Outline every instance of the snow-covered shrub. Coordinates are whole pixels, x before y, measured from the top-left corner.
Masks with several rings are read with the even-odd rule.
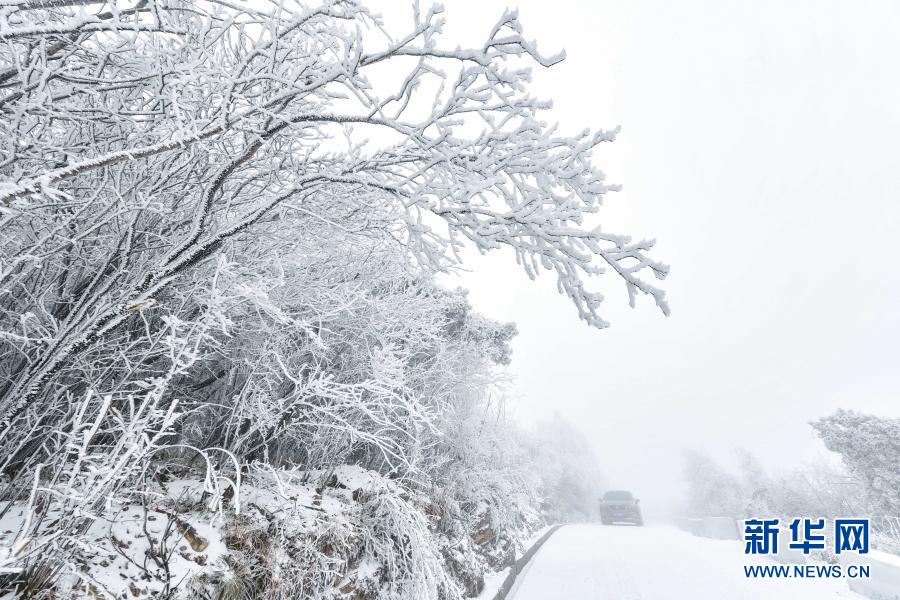
[[[431,530],[429,521],[421,506],[412,503],[409,495],[389,493],[385,490],[363,490],[359,496],[360,503],[359,522],[363,533],[362,537],[361,568],[369,570],[363,578],[357,568],[356,588],[367,596],[392,600],[403,600],[407,598],[421,598],[425,600],[435,600],[459,597],[460,592],[456,582],[450,575]]]
[[[170,465],[199,458],[198,469],[209,496],[206,509],[221,515],[221,498],[224,487],[239,487],[240,467],[232,455],[219,449],[185,447],[174,440],[178,427],[184,423],[185,407],[169,397],[174,381],[185,375],[215,341],[211,331],[220,320],[214,291],[197,297],[208,298],[205,309],[190,324],[171,314],[160,317],[162,324],[154,334],[135,336],[130,345],[143,348],[143,360],[155,368],[146,370],[131,364],[131,377],[117,376],[115,363],[98,360],[84,375],[116,381],[102,396],[88,386],[79,399],[69,390],[55,405],[56,413],[44,414],[29,432],[11,432],[9,426],[0,436],[25,441],[4,456],[3,470],[30,473],[31,487],[21,488],[12,477],[3,487],[2,516],[9,519],[0,538],[9,550],[0,555],[0,569],[12,574],[9,585],[22,589],[41,590],[54,587],[68,589],[75,585],[102,589],[93,572],[99,535],[115,541],[115,528],[132,506],[142,506],[145,517],[148,510],[155,511],[155,495],[146,488],[152,477]],[[168,566],[157,572],[144,565],[144,577],[165,587],[169,584]],[[42,444],[31,454],[26,453],[29,438],[42,433]],[[165,553],[150,537],[145,530],[150,552]],[[60,574],[66,575],[63,581],[55,581]]]
[[[544,522],[538,512],[538,480],[529,469],[527,453],[517,440],[515,428],[499,412],[502,405],[459,402],[440,429],[445,432],[438,446],[442,460],[432,466],[429,488],[432,506],[430,512],[435,515],[442,551],[452,571],[469,595],[477,595],[483,587],[484,576],[490,571],[507,567],[523,549],[522,542]]]
[[[228,519],[223,536],[228,552],[223,569],[215,576],[204,576],[192,582],[191,592],[226,598],[239,597],[249,589],[255,597],[271,599],[315,598],[432,599],[461,597],[456,582],[449,572],[436,544],[429,517],[426,513],[427,497],[416,494],[374,472],[351,466],[341,466],[326,472],[277,471],[262,469],[249,476],[241,491],[246,512]]]

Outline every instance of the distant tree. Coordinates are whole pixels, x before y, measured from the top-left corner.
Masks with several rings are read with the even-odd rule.
[[[588,520],[595,517],[599,499],[605,486],[605,480],[600,467],[600,461],[589,441],[575,426],[557,412],[551,418],[538,422],[526,440],[531,456],[529,463],[537,474],[541,485],[540,490],[543,500],[542,507],[550,522],[567,522]]]
[[[746,509],[747,499],[742,484],[738,478],[711,458],[708,454],[694,449],[684,449],[683,454],[684,461],[683,478],[687,487],[685,500],[687,513],[691,516],[726,516],[737,517],[743,515]]]
[[[839,454],[852,475],[863,483],[875,508],[889,515],[900,516],[900,419],[887,418],[845,410],[838,410],[833,414],[818,420],[811,424],[821,438],[828,449]]]
[[[707,514],[744,518],[770,516],[788,519],[808,515],[818,515],[824,517],[836,517],[849,514],[872,514],[862,486],[840,465],[821,459],[808,463],[775,470],[767,470],[751,452],[739,448],[735,453],[737,461],[734,470],[724,466],[708,455],[694,450],[686,451],[684,479],[687,486],[687,506],[690,514],[699,515]]]
[[[759,461],[752,453],[743,449],[737,449],[736,454],[738,462],[738,475],[743,491],[743,511],[742,516],[759,516],[772,514],[772,509],[774,502],[772,497],[773,491],[773,485],[772,481]]]

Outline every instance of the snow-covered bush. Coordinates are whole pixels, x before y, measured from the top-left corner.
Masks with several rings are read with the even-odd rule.
[[[444,433],[440,438],[427,468],[431,482],[430,493],[443,551],[452,570],[471,596],[480,592],[486,572],[507,567],[523,549],[522,541],[544,523],[539,511],[539,482],[528,461],[529,456],[514,425],[508,422],[499,403],[484,404],[463,398],[448,412],[441,428]]]
[[[230,518],[223,540],[230,551],[227,567],[218,577],[206,577],[207,590],[212,596],[234,594],[250,589],[261,598],[376,598],[395,599],[416,598],[431,599],[459,597],[456,581],[449,575],[436,543],[425,508],[427,499],[373,472],[356,467],[342,466],[325,473],[263,470],[252,475],[244,486],[242,496],[247,508],[243,516]],[[321,486],[312,482],[327,476],[327,482]],[[194,589],[201,589],[195,580]]]

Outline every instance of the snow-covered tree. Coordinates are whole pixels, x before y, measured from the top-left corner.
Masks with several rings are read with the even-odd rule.
[[[356,2],[261,5],[169,0],[110,6],[105,2],[11,2],[3,6],[0,35],[0,131],[4,140],[0,202],[3,218],[4,337],[14,349],[0,402],[4,422],[25,409],[49,387],[64,385],[75,364],[161,301],[183,280],[201,278],[217,255],[237,250],[246,236],[302,236],[297,220],[333,224],[335,211],[352,220],[358,210],[366,212],[365,222],[350,225],[361,234],[389,236],[427,269],[445,269],[464,240],[485,251],[509,246],[529,274],[550,269],[585,321],[601,327],[600,296],[587,290],[582,277],[610,268],[625,281],[630,294],[646,292],[666,311],[663,293],[639,278],[643,269],[663,278],[667,269],[644,255],[653,242],[636,242],[583,225],[609,188],[589,157],[594,146],[614,138],[614,132],[583,133],[567,138],[540,118],[548,104],[527,95],[528,69],[510,67],[519,58],[550,66],[562,56],[545,57],[522,35],[515,13],[504,14],[481,48],[455,49],[440,44],[441,10],[417,11],[410,32],[400,36],[379,36],[379,21]]]
[[[685,508],[689,516],[727,516],[736,517],[743,514],[746,502],[745,495],[738,477],[705,453],[694,449],[683,450],[684,466],[682,473],[686,486]]]
[[[875,509],[886,515],[896,516],[900,515],[900,435],[900,419],[892,419],[845,410],[838,410],[832,415],[819,419],[811,424],[828,449],[839,454],[852,475],[862,482]]]
[[[833,518],[850,514],[871,514],[861,487],[842,466],[821,460],[774,469],[765,469],[758,459],[746,449],[736,449],[734,464],[723,464],[707,454],[693,450],[685,452],[686,508],[689,514],[697,516],[710,515],[744,518],[771,516],[787,519],[811,515]]]
[[[443,9],[414,10],[408,31],[392,32],[359,1],[233,3],[222,0],[11,0],[0,3],[0,474],[0,502],[24,515],[13,538],[0,552],[0,567],[27,574],[22,585],[47,590],[61,573],[94,587],[89,565],[97,526],[137,503],[158,518],[179,509],[202,512],[233,535],[234,552],[266,552],[242,580],[271,583],[271,597],[292,597],[292,585],[328,586],[352,570],[359,586],[390,577],[397,582],[383,597],[449,597],[476,590],[485,564],[500,565],[532,522],[540,482],[524,468],[524,447],[493,402],[515,329],[474,314],[463,293],[441,289],[434,276],[458,267],[462,249],[511,250],[529,277],[549,270],[587,324],[605,327],[589,277],[607,273],[623,281],[632,302],[640,292],[668,313],[664,294],[647,280],[665,277],[668,268],[647,256],[653,242],[605,232],[594,217],[609,186],[591,158],[594,148],[615,138],[615,130],[564,134],[546,117],[550,104],[528,94],[530,67],[555,65],[563,56],[545,56],[524,36],[516,13],[505,13],[478,47],[462,48],[442,40]],[[328,530],[335,542],[323,549],[317,528],[289,538],[257,497],[255,517],[242,512],[247,497],[290,489],[339,494],[344,518],[365,521],[355,530]],[[156,541],[147,549],[160,570],[141,569],[156,591],[172,592],[172,575]],[[348,464],[367,469],[384,497],[352,492],[343,482]],[[282,566],[273,556],[303,555],[308,579],[275,585]],[[203,493],[186,507],[170,496],[171,481],[200,481]],[[358,569],[375,555],[381,561],[362,579]],[[182,535],[192,530],[174,516],[169,520]],[[244,543],[252,533],[266,544]],[[414,548],[395,542],[415,538]]]
[[[538,477],[542,499],[542,509],[552,522],[574,522],[591,520],[596,517],[599,501],[605,487],[605,481],[599,466],[600,461],[587,438],[560,414],[554,414],[551,418],[538,422],[527,435],[525,443],[531,456],[529,461]]]

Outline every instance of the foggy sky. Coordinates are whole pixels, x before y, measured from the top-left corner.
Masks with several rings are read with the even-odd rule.
[[[567,129],[624,127],[619,140],[597,153],[597,164],[624,190],[608,196],[600,218],[606,230],[659,240],[653,256],[673,266],[666,287],[674,314],[665,319],[646,297],[631,311],[623,286],[607,287],[604,314],[613,326],[600,332],[581,323],[549,274],[531,283],[509,255],[496,254],[468,262],[471,272],[452,281],[470,289],[475,307],[492,318],[515,321],[519,327],[511,372],[518,378],[511,409],[526,422],[558,410],[591,437],[611,486],[633,488],[652,511],[676,496],[681,447],[693,446],[725,458],[734,447],[748,448],[770,466],[791,466],[825,453],[806,423],[841,406],[887,415],[900,415],[898,358],[900,278],[896,262],[900,257],[900,82],[900,13],[893,2],[658,1],[626,2],[453,0],[447,3],[448,39],[481,42],[507,3],[518,8],[527,33],[548,54],[565,47],[569,58],[550,71],[536,72],[535,93],[555,100],[554,114]],[[405,15],[408,7],[393,3],[385,16]]]

